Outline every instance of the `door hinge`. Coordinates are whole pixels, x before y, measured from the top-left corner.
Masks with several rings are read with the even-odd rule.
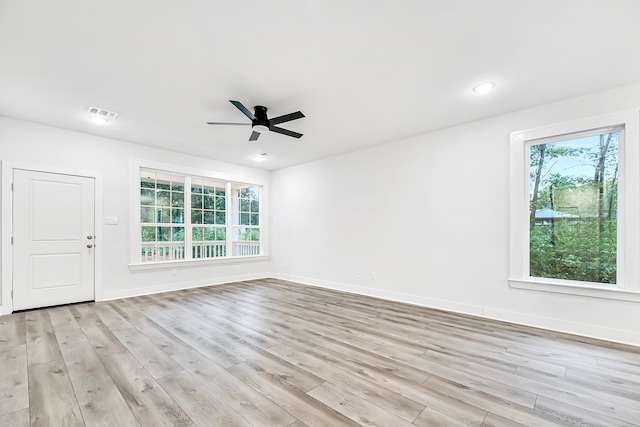
[[[12,246],[14,242],[14,239],[12,235],[11,237],[11,242]]]
[[[13,290],[11,290],[11,299],[13,299]]]
[[[14,185],[12,182],[11,184],[11,189],[12,193],[14,189]]]

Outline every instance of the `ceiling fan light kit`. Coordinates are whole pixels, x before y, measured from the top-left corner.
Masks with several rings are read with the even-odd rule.
[[[252,130],[255,132],[261,133],[266,132],[269,130],[267,126],[260,124],[256,124],[252,126]]]
[[[254,106],[255,113],[251,113],[243,104],[238,101],[230,100],[230,102],[252,121],[249,123],[237,123],[215,122],[206,122],[210,125],[252,125],[252,133],[248,141],[253,141],[257,140],[261,133],[270,131],[296,138],[300,138],[304,135],[276,126],[278,124],[294,120],[305,117],[303,113],[300,111],[269,119],[267,115],[267,107],[261,106]]]

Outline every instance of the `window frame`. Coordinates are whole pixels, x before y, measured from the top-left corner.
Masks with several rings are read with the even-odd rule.
[[[199,169],[178,165],[140,159],[132,159],[130,172],[131,204],[130,260],[129,265],[130,270],[142,270],[172,268],[195,265],[242,262],[269,259],[268,248],[268,203],[267,199],[268,191],[268,180],[259,178],[233,175],[225,173]],[[259,188],[259,222],[260,236],[259,255],[248,255],[234,256],[232,252],[227,251],[227,255],[223,257],[197,258],[161,261],[141,261],[141,254],[142,242],[140,237],[141,225],[140,175],[142,170],[153,170],[170,175],[180,175],[185,177],[185,182],[190,181],[190,177],[216,181],[226,184],[226,189],[230,190],[232,185],[255,186]],[[185,251],[191,250],[191,237],[187,229],[187,221],[185,216]],[[227,246],[232,247],[231,225],[227,220]],[[231,197],[231,192],[227,191],[225,196],[228,216]],[[185,187],[185,203],[191,203],[191,199],[187,200]]]
[[[640,114],[637,109],[549,126],[510,133],[510,258],[508,284],[513,288],[623,300],[640,301],[640,141]],[[530,194],[529,171],[530,167],[529,148],[533,145],[560,141],[619,127],[624,128],[620,143],[618,158],[619,170],[618,204],[617,281],[616,285],[533,277],[529,277],[529,200]]]

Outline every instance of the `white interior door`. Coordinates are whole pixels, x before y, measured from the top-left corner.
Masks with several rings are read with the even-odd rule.
[[[94,300],[94,251],[95,239],[94,208],[94,178],[15,169],[13,179],[13,309],[16,310]]]

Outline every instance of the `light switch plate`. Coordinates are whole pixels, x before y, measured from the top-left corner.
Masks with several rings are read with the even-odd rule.
[[[106,216],[105,219],[104,224],[107,225],[117,225],[118,223],[118,218],[113,216]]]

